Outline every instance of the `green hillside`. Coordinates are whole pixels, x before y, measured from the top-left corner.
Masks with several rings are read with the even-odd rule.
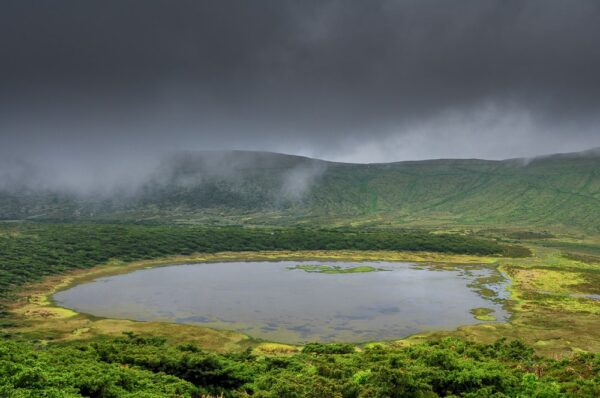
[[[470,159],[464,160],[437,160],[402,162],[383,164],[343,164],[281,154],[245,151],[181,153],[164,160],[132,196],[117,193],[99,197],[72,195],[27,189],[0,192],[0,219],[70,220],[83,219],[174,222],[181,223],[252,224],[308,224],[394,226],[470,226],[507,227],[511,226],[600,232],[600,150],[586,152],[539,157],[530,160],[518,159],[495,161]]]

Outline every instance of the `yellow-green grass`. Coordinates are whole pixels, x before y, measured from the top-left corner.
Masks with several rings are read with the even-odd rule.
[[[559,250],[531,245],[534,257],[519,259],[501,259],[497,262],[499,270],[510,278],[511,299],[507,305],[513,315],[508,323],[491,323],[462,326],[456,330],[414,335],[404,340],[402,344],[413,344],[420,341],[452,335],[479,342],[490,343],[500,338],[520,339],[534,346],[538,354],[559,357],[582,351],[600,352],[600,301],[576,295],[600,294],[600,267],[580,261],[565,258]]]
[[[236,351],[250,347],[264,354],[286,354],[294,352],[298,347],[272,342],[263,342],[236,332],[210,329],[198,326],[155,322],[140,322],[97,318],[55,306],[49,298],[57,291],[99,277],[129,272],[143,268],[194,262],[313,260],[320,261],[393,261],[420,262],[429,267],[445,269],[468,268],[476,264],[487,264],[496,267],[510,279],[510,299],[506,306],[513,314],[509,322],[487,323],[463,326],[455,330],[421,333],[398,341],[377,343],[393,345],[410,345],[420,341],[452,335],[475,341],[489,343],[499,338],[520,339],[534,346],[539,354],[557,357],[580,351],[600,351],[600,302],[576,295],[600,293],[600,267],[583,261],[567,258],[557,249],[531,245],[533,257],[516,259],[418,252],[315,251],[231,252],[170,257],[157,260],[107,264],[90,269],[71,272],[65,275],[48,277],[41,283],[30,286],[22,292],[19,300],[10,304],[16,326],[10,332],[44,340],[71,340],[102,336],[116,336],[127,330],[144,335],[166,336],[172,342],[192,342],[203,348],[220,351]],[[474,316],[481,320],[491,320],[489,313],[483,313],[483,309],[474,309]]]
[[[291,270],[302,270],[306,272],[318,273],[329,274],[339,274],[360,273],[364,273],[381,271],[385,271],[385,269],[364,265],[365,266],[360,266],[344,268],[343,267],[328,265],[303,265],[298,265],[288,268]]]
[[[486,321],[495,321],[496,317],[492,315],[491,314],[495,312],[494,310],[489,308],[480,307],[478,308],[474,308],[470,311],[474,316],[477,320]]]
[[[201,253],[188,256],[175,256],[159,259],[126,263],[115,261],[89,269],[72,271],[65,274],[45,278],[43,282],[30,285],[21,291],[16,301],[6,303],[12,312],[12,320],[16,325],[10,332],[25,335],[38,339],[59,341],[81,339],[107,335],[114,336],[129,331],[146,335],[166,336],[172,342],[192,342],[204,348],[222,351],[233,351],[256,346],[263,343],[243,334],[231,331],[210,329],[198,326],[156,322],[140,322],[128,320],[105,319],[83,314],[57,306],[51,299],[52,295],[61,290],[101,277],[131,272],[135,270],[176,264],[189,263],[240,261],[274,261],[307,260],[348,261],[396,261],[455,264],[493,263],[498,258],[423,252],[357,251],[265,251],[261,252],[239,252]]]

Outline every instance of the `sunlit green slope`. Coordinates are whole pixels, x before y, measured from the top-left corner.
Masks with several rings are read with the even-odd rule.
[[[365,220],[370,215],[392,222],[402,221],[407,222],[442,224],[446,222],[462,224],[485,224],[580,227],[598,231],[600,224],[600,156],[592,154],[588,156],[555,156],[533,160],[527,164],[521,160],[495,161],[469,160],[444,160],[398,163],[389,165],[357,166],[335,168],[328,173],[313,194],[318,204],[315,209],[326,209],[329,213],[362,214]]]
[[[271,153],[241,151],[185,153],[166,159],[158,170],[147,178],[135,194],[96,198],[61,195],[57,193],[24,192],[0,194],[0,214],[1,218],[147,220],[193,223],[226,223],[269,224],[311,223],[337,225],[410,226],[482,225],[503,227],[515,226],[600,232],[600,150],[549,156],[528,160],[518,159],[499,161],[477,160],[437,160],[375,164],[345,164]]]

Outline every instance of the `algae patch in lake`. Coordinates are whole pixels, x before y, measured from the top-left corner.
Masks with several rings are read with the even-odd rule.
[[[114,318],[199,324],[215,328],[235,330],[263,339],[289,343],[301,343],[309,341],[337,341],[354,342],[393,339],[424,331],[456,328],[461,325],[481,322],[481,314],[473,309],[490,308],[498,321],[506,320],[508,315],[503,308],[502,292],[506,282],[493,267],[454,267],[447,269],[397,262],[374,262],[368,263],[336,262],[333,266],[311,261],[297,262],[284,261],[280,262],[235,262],[179,265],[140,270],[127,274],[101,278],[55,294],[53,299],[59,305],[92,315]],[[489,296],[480,294],[481,281],[486,281],[485,287],[500,294]]]
[[[496,317],[492,314],[496,311],[490,308],[474,308],[469,311],[473,314],[476,319],[483,321],[492,321],[496,320]]]
[[[327,274],[338,274],[361,273],[383,271],[387,271],[382,268],[378,268],[366,265],[359,266],[353,267],[345,267],[334,265],[319,265],[301,264],[292,267],[288,267],[288,269],[293,270],[302,270],[306,272],[313,272]]]

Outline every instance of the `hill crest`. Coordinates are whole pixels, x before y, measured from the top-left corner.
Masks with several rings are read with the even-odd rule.
[[[169,156],[130,194],[102,196],[81,196],[49,191],[0,191],[0,219],[13,219],[154,221],[179,223],[256,224],[364,225],[380,227],[476,225],[491,227],[523,226],[600,232],[600,149],[592,149],[584,152],[544,156],[531,159],[485,160],[475,159],[441,159],[363,164],[341,163],[270,152],[236,151],[182,152]]]

